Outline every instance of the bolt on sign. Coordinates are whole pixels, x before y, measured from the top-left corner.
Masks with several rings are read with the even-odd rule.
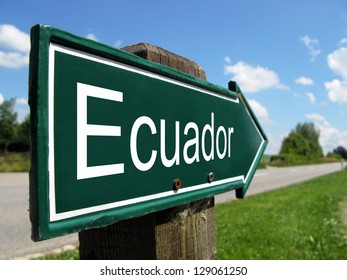
[[[29,86],[29,95],[31,111],[32,165],[30,175],[30,216],[32,223],[32,238],[36,241],[90,228],[106,226],[118,221],[169,208],[236,189],[237,196],[243,198],[267,144],[267,138],[238,86],[232,81],[228,90],[162,65],[147,61],[132,54],[47,26],[37,25],[31,29],[31,44]]]

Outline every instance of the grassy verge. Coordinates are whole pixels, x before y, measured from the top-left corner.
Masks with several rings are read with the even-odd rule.
[[[326,260],[335,259],[347,260],[347,170],[345,170],[286,188],[219,205],[215,207],[217,235],[217,259],[289,259],[309,260],[316,259],[322,259]],[[78,248],[58,255],[50,255],[40,259],[79,259]]]
[[[277,159],[271,160],[266,164],[271,166],[278,167],[285,167],[296,166],[305,165],[322,164],[339,162],[342,160],[335,158],[323,157],[315,159],[311,159],[311,160],[301,158],[289,157],[283,157],[283,159],[281,155],[277,156],[276,155]]]
[[[0,154],[0,172],[28,172],[30,168],[30,154],[28,153],[9,153],[5,156],[4,154]]]
[[[269,155],[263,155],[259,164],[257,168],[260,169],[265,169],[270,162],[271,156]]]
[[[345,229],[343,222],[343,214],[346,206],[347,190],[347,170],[322,177],[317,179],[283,189],[216,206],[217,234],[217,259],[340,259],[347,260],[347,241]]]
[[[53,254],[55,253],[44,255],[46,256],[39,257],[34,259],[37,260],[79,260],[79,250],[77,247],[76,249],[66,250],[62,251],[64,252]]]

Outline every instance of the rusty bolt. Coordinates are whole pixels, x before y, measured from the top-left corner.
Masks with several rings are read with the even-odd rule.
[[[214,180],[214,173],[212,172],[211,171],[208,175],[207,180],[209,183],[213,182]]]
[[[173,189],[177,191],[178,190],[180,189],[182,184],[180,179],[178,178],[174,180],[173,183]]]

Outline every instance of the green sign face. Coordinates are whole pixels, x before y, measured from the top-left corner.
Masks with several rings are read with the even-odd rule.
[[[32,47],[30,65],[30,97],[32,132],[32,163],[30,190],[30,210],[33,227],[33,240],[39,240],[94,227],[106,226],[121,220],[168,208],[235,189],[240,197],[244,196],[267,143],[267,139],[237,85],[231,82],[232,90],[224,89],[167,67],[146,61],[131,54],[96,43],[47,26],[35,26],[32,30]]]

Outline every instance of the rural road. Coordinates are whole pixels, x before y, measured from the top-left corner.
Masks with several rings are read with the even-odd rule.
[[[45,241],[35,243],[30,239],[31,225],[29,219],[28,204],[29,206],[29,179],[27,173],[0,173],[0,211],[1,215],[0,220],[0,259],[5,259],[24,258],[29,255],[53,251],[54,249],[61,248],[66,245],[78,245],[78,238],[77,234],[73,234]],[[341,163],[330,164],[284,168],[270,168],[258,170],[255,175],[247,194],[248,196],[278,188],[284,187],[294,183],[303,181],[326,174],[341,170]],[[220,203],[235,198],[234,192],[229,192],[216,197],[216,203]]]
[[[0,250],[0,259],[4,259],[23,258],[29,255],[33,255],[37,253],[54,251],[54,249],[61,248],[66,245],[76,245],[78,242],[78,238],[77,234],[70,235],[36,243],[31,240],[31,224],[29,218],[29,177],[28,173],[0,173]]]

